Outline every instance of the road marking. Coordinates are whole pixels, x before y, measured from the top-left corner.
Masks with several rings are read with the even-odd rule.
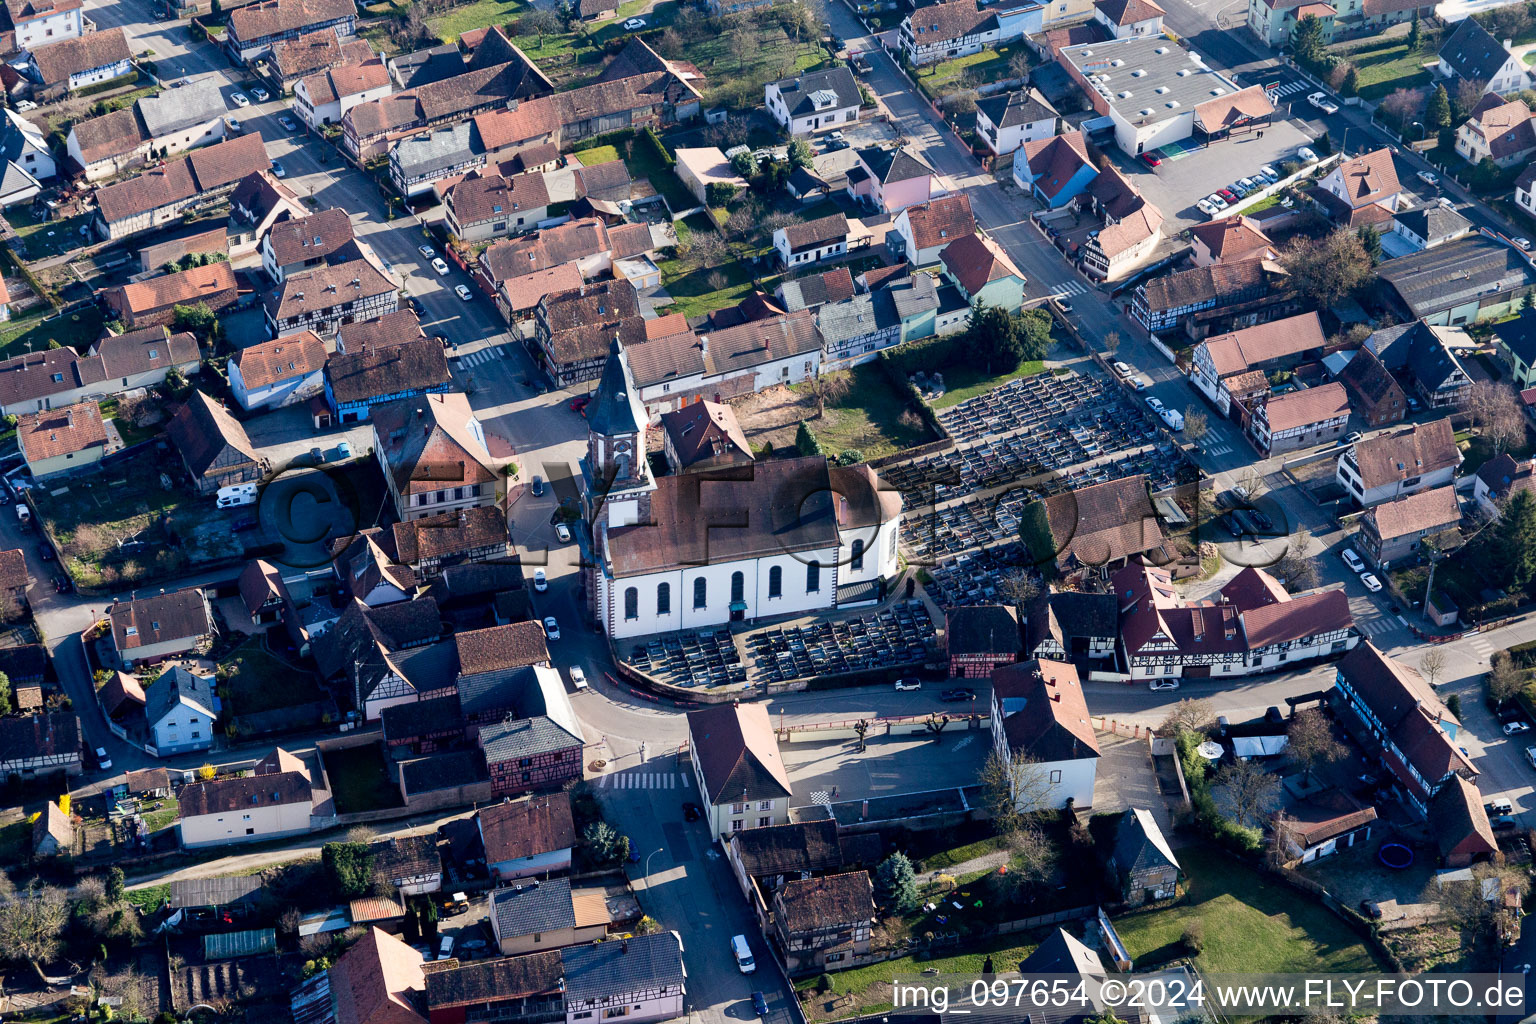
[[[460,366],[476,366],[497,359],[502,358],[498,349],[491,347],[460,357]]]
[[[1075,295],[1086,294],[1089,289],[1084,285],[1077,281],[1067,281],[1055,286],[1057,290],[1052,293],[1054,295],[1066,295],[1070,296]]]
[[[1231,453],[1234,449],[1230,444],[1220,444],[1213,446],[1208,446],[1203,449],[1203,453],[1207,455],[1222,455]]]

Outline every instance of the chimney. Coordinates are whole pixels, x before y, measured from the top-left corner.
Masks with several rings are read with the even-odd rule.
[[[698,335],[701,358],[708,359],[709,345],[707,335]]]

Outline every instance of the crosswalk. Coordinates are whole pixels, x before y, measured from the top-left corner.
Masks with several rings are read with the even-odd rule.
[[[1214,444],[1208,443],[1202,443],[1202,450],[1205,455],[1219,456],[1231,453],[1234,449],[1233,445],[1223,442],[1219,442]]]
[[[1269,90],[1267,94],[1272,102],[1289,95],[1303,91],[1308,87],[1308,83],[1301,81],[1293,81],[1282,85],[1272,90]]]
[[[1376,636],[1397,630],[1402,628],[1402,624],[1395,617],[1383,615],[1369,620],[1356,619],[1355,624],[1360,631],[1368,637]]]
[[[1467,645],[1478,654],[1481,659],[1491,659],[1492,655],[1501,648],[1481,634],[1475,634],[1467,639]]]
[[[671,790],[687,788],[686,776],[679,772],[624,772],[624,773],[600,776],[596,782],[597,788]]]
[[[1075,280],[1068,280],[1057,285],[1054,294],[1058,296],[1064,295],[1068,297],[1078,295],[1087,294],[1090,290],[1087,286],[1080,282]]]
[[[491,346],[458,358],[459,365],[463,367],[471,367],[484,364],[490,361],[502,358],[500,347]]]

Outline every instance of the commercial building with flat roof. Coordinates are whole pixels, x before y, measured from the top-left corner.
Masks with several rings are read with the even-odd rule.
[[[1057,60],[1088,97],[1096,112],[1113,119],[1117,146],[1133,157],[1158,147],[1193,137],[1201,145],[1267,125],[1275,110],[1260,86],[1244,89],[1205,64],[1202,57],[1161,35],[1110,40],[1063,47],[1057,51]]]

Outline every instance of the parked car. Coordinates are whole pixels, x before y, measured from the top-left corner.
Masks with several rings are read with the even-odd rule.
[[[1338,105],[1332,102],[1324,93],[1319,92],[1313,94],[1308,97],[1309,102],[1315,107],[1327,114],[1331,115],[1337,113],[1339,109]]]
[[[1264,165],[1259,168],[1259,173],[1267,179],[1270,184],[1274,184],[1280,182],[1281,176],[1273,166],[1269,165]]]
[[[1374,574],[1368,572],[1360,575],[1360,580],[1367,590],[1373,593],[1378,592],[1382,589],[1383,585],[1380,581]]]
[[[1226,199],[1219,193],[1213,193],[1206,197],[1206,202],[1213,206],[1218,212],[1226,209],[1229,205]]]
[[[686,821],[691,822],[699,820],[702,815],[702,809],[698,804],[686,801],[683,805],[683,814]]]
[[[1154,679],[1149,682],[1149,690],[1154,692],[1163,691],[1173,691],[1179,689],[1180,684],[1178,680],[1172,679]]]
[[[1523,251],[1530,251],[1532,247],[1532,243],[1530,240],[1520,236],[1515,236],[1510,240]]]
[[[1163,161],[1160,154],[1156,150],[1143,153],[1141,156],[1142,161],[1149,167],[1159,167]]]
[[[1353,431],[1346,435],[1345,440],[1345,444],[1352,444],[1360,442],[1363,438],[1363,434],[1358,431]]]
[[[1507,723],[1503,727],[1503,732],[1506,736],[1510,736],[1527,732],[1531,728],[1528,722],[1520,721],[1512,721]]]
[[[555,532],[558,539],[563,543],[569,543],[572,538],[571,532],[568,526],[564,523],[560,523],[555,526]]]
[[[1117,360],[1112,363],[1112,367],[1116,373],[1123,377],[1130,377],[1134,371],[1129,365],[1122,361]]]
[[[264,87],[259,84],[251,85],[250,91],[257,101],[264,102],[270,99],[270,94]]]
[[[15,109],[19,112],[28,112],[37,108],[37,104],[29,100],[21,100],[15,104]]]
[[[462,301],[470,301],[473,296],[469,288],[463,284],[458,284],[453,287],[455,292]]]
[[[534,571],[533,584],[535,591],[540,592],[546,591],[548,586],[546,574],[544,568],[539,568]]]
[[[1070,314],[1075,312],[1075,308],[1070,301],[1063,299],[1058,299],[1057,304],[1062,312]]]
[[[436,256],[435,250],[430,246],[424,244],[418,246],[418,251],[424,258],[431,259]]]
[[[424,306],[420,299],[415,296],[409,296],[405,299],[407,304],[419,317],[424,314]]]
[[[1308,147],[1303,146],[1298,149],[1297,154],[1298,159],[1307,163],[1317,163],[1319,158],[1316,153]]]
[[[754,991],[751,996],[754,1013],[760,1017],[766,1016],[768,1009],[767,1002],[763,992],[759,991]]]
[[[1226,191],[1231,193],[1239,199],[1245,198],[1250,193],[1251,189],[1239,182],[1233,182],[1227,187]]]
[[[72,582],[67,575],[62,575],[54,578],[54,585],[57,593],[71,593],[74,589]]]
[[[1488,802],[1485,806],[1486,812],[1491,815],[1509,815],[1513,814],[1513,808],[1511,803],[1508,799],[1500,798]]]
[[[1423,182],[1432,187],[1438,187],[1440,180],[1437,175],[1429,171],[1419,171],[1416,176]]]
[[[1507,815],[1500,815],[1490,818],[1490,825],[1494,831],[1501,831],[1512,830],[1518,827],[1518,822],[1514,817]]]
[[[44,544],[39,546],[38,550],[40,559],[45,562],[53,561],[56,556],[52,547],[48,544]]]
[[[921,690],[921,682],[915,678],[905,677],[895,680],[894,687],[896,691],[914,691]]]
[[[535,497],[542,496],[544,489],[544,483],[541,475],[535,475],[532,480],[531,485],[531,492]]]
[[[1376,902],[1368,899],[1362,899],[1359,904],[1359,909],[1362,915],[1371,919],[1380,919],[1383,915],[1381,908]]]
[[[974,690],[966,688],[951,688],[942,692],[941,696],[941,700],[945,702],[961,702],[974,700],[977,696]]]
[[[631,18],[624,23],[624,29],[627,31],[637,31],[646,27],[646,21],[642,18]]]
[[[112,767],[112,762],[104,747],[98,746],[94,751],[97,764],[99,770],[110,770]]]
[[[432,260],[430,265],[435,272],[440,276],[445,276],[449,274],[449,267],[442,258],[438,257]]]
[[[236,92],[231,95],[231,101],[238,107],[243,108],[249,106],[250,102],[249,98],[240,92]]]
[[[243,127],[240,121],[236,118],[231,116],[225,119],[228,128],[231,133],[238,134],[243,133]]]
[[[574,689],[580,691],[588,689],[588,683],[585,676],[584,671],[580,666],[571,666],[569,669],[569,675]]]
[[[1341,551],[1340,557],[1353,572],[1360,573],[1364,572],[1366,567],[1362,559],[1350,548],[1346,548]]]
[[[1149,386],[1149,382],[1143,378],[1137,377],[1131,381],[1133,388],[1138,392],[1146,390]]]
[[[543,625],[546,635],[549,640],[560,640],[560,631],[557,619],[553,616],[548,616],[543,619]]]
[[[290,118],[285,115],[280,115],[277,119],[279,124],[286,132],[293,133],[299,131],[299,126]]]
[[[1200,199],[1195,204],[1200,211],[1208,216],[1214,216],[1221,211],[1212,203],[1206,199]]]
[[[1221,197],[1228,206],[1240,200],[1239,195],[1230,188],[1219,189],[1217,194]]]
[[[271,171],[274,176],[280,179],[286,177],[286,171],[281,162],[277,160],[273,160],[271,166]]]
[[[1156,413],[1161,414],[1164,408],[1163,404],[1159,399],[1154,396],[1148,396],[1145,400],[1146,404]]]
[[[841,139],[837,139],[827,143],[824,148],[824,152],[835,152],[850,148],[850,143]]]

